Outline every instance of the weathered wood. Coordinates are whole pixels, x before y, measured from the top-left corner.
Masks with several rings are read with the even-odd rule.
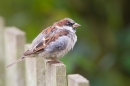
[[[71,74],[73,75],[68,75],[68,86],[89,86],[89,81],[85,78],[82,76],[78,74]]]
[[[4,57],[5,59],[4,54],[4,33],[3,35],[4,31],[4,20],[1,16],[0,18],[0,86],[5,86],[5,68],[4,63],[5,65],[4,61],[5,63],[4,59],[5,61]]]
[[[26,76],[27,86],[45,86],[45,70],[44,59],[40,57],[35,57],[33,58],[26,58],[26,62],[25,60],[26,64]],[[26,45],[26,51],[30,46],[31,45]]]
[[[46,73],[45,71],[46,77],[46,86],[67,86],[66,75],[66,66],[62,63],[48,63],[47,59],[45,63],[46,63]]]
[[[22,55],[24,51],[25,41],[25,34],[24,32],[20,30],[15,27],[7,27],[5,30],[5,61],[6,59],[5,64],[8,65],[13,62],[20,58],[21,58]],[[25,86],[25,68],[24,61],[21,62],[12,66],[8,68],[6,68],[6,82],[7,80],[6,86]]]

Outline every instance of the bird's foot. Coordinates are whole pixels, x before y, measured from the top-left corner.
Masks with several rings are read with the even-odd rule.
[[[51,61],[47,61],[47,63],[51,64],[62,63],[64,63],[56,59],[51,59]]]

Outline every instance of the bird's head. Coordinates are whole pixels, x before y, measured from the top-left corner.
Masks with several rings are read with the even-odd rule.
[[[58,22],[57,21],[57,25],[60,27],[64,27],[62,28],[65,29],[69,30],[73,32],[75,32],[77,27],[81,26],[81,25],[77,23],[73,20],[69,18],[65,18],[63,19]]]

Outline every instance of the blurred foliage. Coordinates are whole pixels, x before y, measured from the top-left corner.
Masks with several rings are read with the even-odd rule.
[[[42,29],[47,27],[53,24],[53,22],[59,21],[61,19],[67,17],[69,17],[73,19],[77,22],[82,25],[81,27],[77,28],[77,31],[78,41],[76,45],[72,51],[63,58],[60,59],[67,65],[67,73],[78,73],[84,76],[90,80],[90,82],[91,86],[130,86],[130,16],[129,18],[130,12],[130,7],[129,5],[130,1],[128,0],[9,0],[0,0],[0,15],[4,17],[6,22],[6,26],[16,26],[26,32],[28,42],[32,42],[31,41]]]

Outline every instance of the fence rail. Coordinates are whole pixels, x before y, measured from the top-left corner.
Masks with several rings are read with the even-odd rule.
[[[0,66],[4,72],[4,69],[6,73],[5,75],[3,71],[3,76],[0,72],[0,86],[89,86],[89,81],[82,76],[78,74],[72,74],[68,75],[68,79],[67,80],[66,73],[66,65],[62,63],[55,63],[51,64],[46,62],[49,61],[45,59],[40,57],[35,57],[37,58],[26,58],[25,60],[18,64],[6,69],[5,68]],[[4,27],[4,23],[3,25],[4,20],[0,17],[0,31],[3,31],[0,33],[4,33],[5,34],[0,34],[1,37],[2,35],[5,41],[1,41],[0,39],[0,46],[2,46],[4,48],[2,44],[5,44],[5,57],[4,55],[3,50],[0,50],[1,55],[0,58],[3,63],[1,63],[7,65],[9,64],[21,57],[22,53],[30,47],[30,44],[26,44],[26,37],[24,32],[19,29],[15,27]],[[7,77],[5,79],[5,83],[3,82],[1,76]]]

